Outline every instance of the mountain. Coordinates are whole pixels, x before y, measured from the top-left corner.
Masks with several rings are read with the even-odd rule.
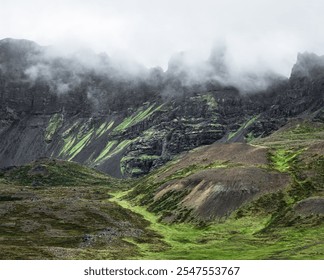
[[[278,77],[265,91],[243,94],[229,82],[225,85],[219,80],[211,78],[198,84],[197,81],[190,82],[175,70],[174,61],[170,64],[170,68],[165,72],[158,68],[124,72],[108,56],[91,54],[87,56],[61,57],[54,54],[49,47],[41,47],[31,41],[6,39],[0,42],[0,137],[0,157],[1,167],[24,164],[40,157],[50,157],[76,161],[117,177],[141,176],[169,161],[181,152],[218,141],[225,142],[245,141],[247,139],[266,136],[286,124],[289,118],[306,115],[319,120],[323,120],[323,83],[320,75],[322,64],[313,62],[323,60],[313,54],[300,54],[289,81]],[[220,67],[224,70],[224,61],[219,59]],[[216,57],[211,69],[220,69],[215,66]]]
[[[202,221],[212,221],[229,217],[239,208],[241,214],[245,212],[247,207],[250,211],[271,213],[287,215],[291,208],[302,204],[305,198],[307,202],[309,213],[324,215],[323,187],[324,131],[324,124],[300,119],[292,121],[268,137],[255,139],[248,144],[244,143],[218,143],[198,148],[182,154],[175,160],[139,180],[127,197],[139,205],[145,205],[167,222]]]
[[[189,151],[140,179],[119,180],[75,163],[53,159],[40,159],[20,167],[13,167],[0,171],[0,211],[1,230],[0,259],[192,259],[322,259],[324,255],[323,219],[324,215],[323,183],[324,177],[324,123],[300,119],[292,121],[268,137],[253,140],[251,144],[239,143],[216,143]]]
[[[221,47],[214,50],[207,61],[197,63],[190,60],[186,53],[175,54],[170,60],[167,72],[158,67],[147,69],[135,63],[125,63],[103,54],[98,55],[87,51],[64,56],[51,47],[43,47],[26,40],[5,39],[0,41],[0,217],[1,230],[0,259],[294,259],[323,259],[324,253],[323,219],[324,145],[324,57],[308,53],[299,54],[288,79],[272,73],[243,73],[239,80],[226,65],[226,49]]]

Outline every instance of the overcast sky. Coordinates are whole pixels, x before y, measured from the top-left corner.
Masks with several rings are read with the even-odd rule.
[[[190,51],[193,58],[206,59],[209,55],[212,46],[220,43],[226,43],[231,57],[237,67],[257,67],[261,65],[269,66],[274,70],[288,76],[292,66],[296,59],[297,52],[312,51],[318,54],[324,54],[324,0],[318,0],[131,0],[0,0],[0,38],[23,38],[33,40],[42,45],[57,45],[62,47],[66,50],[72,50],[76,48],[91,48],[98,52],[105,52],[110,55],[130,57],[149,67],[159,65],[165,68],[170,57],[173,53],[180,51]]]

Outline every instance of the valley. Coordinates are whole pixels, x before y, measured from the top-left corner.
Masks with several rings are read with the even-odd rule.
[[[180,55],[170,58],[168,69],[137,67],[135,72],[124,72],[109,56],[92,54],[89,58],[94,64],[84,62],[83,58],[49,55],[50,49],[27,40],[3,39],[0,43],[0,259],[324,259],[324,57],[309,53],[299,54],[289,78],[272,73],[253,75],[247,72],[243,76],[244,84],[251,86],[244,89],[229,78],[231,74],[223,60],[224,54],[213,55],[203,64],[208,70],[202,80],[194,80]],[[258,83],[268,85],[257,88]]]
[[[3,171],[0,178],[1,244],[0,259],[323,259],[324,253],[323,163],[323,125],[306,121],[296,121],[267,138],[255,140],[255,144],[214,144],[181,154],[178,158],[148,175],[138,179],[115,179],[75,163],[56,160],[42,159],[25,166]],[[286,136],[298,140],[298,145],[294,142],[289,146]],[[263,188],[257,180],[263,182],[267,173],[269,177]],[[212,186],[222,185],[222,189],[216,188],[213,193]],[[258,175],[258,169],[262,170],[262,175]]]

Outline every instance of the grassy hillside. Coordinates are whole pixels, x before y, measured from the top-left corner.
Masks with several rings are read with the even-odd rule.
[[[234,143],[205,146],[183,154],[173,161],[142,178],[130,180],[118,180],[72,162],[42,159],[25,166],[0,172],[0,259],[7,259],[295,259],[324,259],[324,151],[323,124],[297,119],[267,138],[252,140],[250,144]]]
[[[18,168],[13,167],[6,172],[2,172],[2,178],[6,180],[9,183],[19,185],[42,186],[85,186],[104,185],[108,185],[112,187],[116,184],[118,184],[118,180],[108,177],[104,174],[76,163],[53,159],[44,158]]]
[[[140,255],[134,257],[137,259],[323,259],[324,255],[324,226],[321,224],[310,227],[301,226],[279,227],[275,230],[271,232],[262,232],[267,227],[271,221],[271,215],[253,215],[239,218],[234,215],[229,218],[225,221],[220,221],[204,225],[197,225],[189,223],[173,223],[175,224],[161,223],[159,220],[159,216],[148,211],[142,206],[134,205],[122,198],[125,193],[119,193],[111,200],[117,202],[123,207],[131,210],[139,214],[151,223],[150,228],[161,235],[165,243],[169,245],[166,249],[155,250],[156,246],[151,244],[145,244],[137,242],[133,239],[127,239],[139,248]]]
[[[114,203],[109,201],[112,191],[122,187],[118,180],[106,176],[96,171],[81,166],[75,163],[43,159],[22,167],[15,168],[8,171],[1,171],[0,180],[0,259],[119,259],[130,258],[138,255],[138,248],[131,243],[127,242],[126,238],[132,238],[138,242],[145,242],[149,244],[159,244],[163,247],[158,234],[148,228],[149,223],[139,215]]]
[[[198,258],[207,259],[322,259],[324,255],[324,176],[324,139],[323,134],[324,128],[322,124],[299,120],[291,123],[266,139],[252,141],[251,145],[235,143],[231,144],[217,144],[197,149],[183,155],[177,160],[158,170],[137,182],[132,190],[123,194],[119,193],[113,200],[128,208],[141,214],[151,222],[151,228],[159,232],[170,245],[170,249],[162,252],[152,253],[149,248],[139,245],[145,258],[192,259]]]

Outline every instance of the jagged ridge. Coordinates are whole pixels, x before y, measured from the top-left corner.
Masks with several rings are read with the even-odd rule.
[[[321,73],[322,66],[322,58],[308,54],[299,55],[289,80],[278,80],[265,91],[251,94],[242,94],[233,86],[224,86],[216,80],[209,80],[199,83],[183,83],[182,74],[176,73],[171,68],[164,73],[159,69],[143,70],[139,76],[118,72],[109,57],[97,56],[95,65],[86,65],[76,58],[49,57],[46,53],[47,49],[28,41],[18,41],[6,39],[0,43],[0,123],[0,157],[1,167],[24,164],[40,157],[50,157],[76,161],[98,169],[117,177],[141,176],[169,161],[181,152],[218,141],[223,142],[247,141],[259,137],[265,137],[285,124],[289,118],[298,116],[313,118],[323,122],[323,85]]]

